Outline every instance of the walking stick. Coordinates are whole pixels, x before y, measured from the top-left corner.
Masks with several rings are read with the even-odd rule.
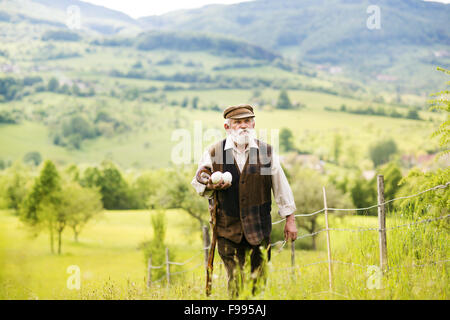
[[[213,193],[213,198],[209,200],[209,209],[211,218],[210,222],[212,233],[212,239],[208,255],[208,262],[206,272],[206,287],[205,289],[207,297],[211,294],[212,280],[213,264],[214,260],[215,250],[217,239],[216,218],[218,202],[217,193],[215,190]],[[197,181],[203,184],[207,184],[211,175],[211,171],[207,168],[203,167],[197,171],[196,176]]]
[[[217,241],[217,237],[216,220],[218,199],[217,198],[217,192],[213,192],[212,206],[210,206],[211,220],[210,222],[212,231],[212,239],[209,251],[208,259],[208,263],[206,273],[206,296],[210,296],[211,292],[212,282],[213,264],[214,260],[216,243]]]

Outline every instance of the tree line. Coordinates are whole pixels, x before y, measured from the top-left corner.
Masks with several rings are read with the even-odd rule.
[[[410,107],[406,113],[401,113],[393,109],[386,111],[384,107],[380,106],[374,108],[371,106],[363,106],[355,108],[349,108],[344,104],[338,109],[336,109],[331,107],[325,106],[323,110],[334,112],[343,112],[355,114],[369,115],[390,117],[395,118],[402,118],[414,120],[424,120],[420,116],[416,108],[412,108]]]
[[[71,229],[74,235],[74,240],[78,241],[78,235],[89,221],[100,216],[103,209],[114,210],[141,209],[158,210],[181,209],[188,214],[199,229],[209,224],[208,205],[206,199],[198,196],[190,184],[196,168],[192,166],[156,169],[132,173],[126,173],[111,161],[104,161],[98,166],[79,167],[73,164],[58,170],[53,161],[47,160],[40,165],[37,176],[31,167],[18,163],[3,171],[0,177],[0,189],[3,195],[0,204],[13,210],[36,235],[45,230],[50,238],[51,251],[61,253],[61,237],[64,230]],[[302,211],[313,211],[321,209],[323,200],[320,195],[322,186],[327,186],[327,196],[330,206],[351,208],[372,205],[376,198],[376,183],[369,181],[358,175],[346,176],[323,176],[318,171],[293,163],[289,170],[284,169],[292,188],[297,207]],[[394,197],[398,191],[397,183],[402,176],[398,166],[390,164],[379,171],[386,175],[386,200]],[[315,232],[320,226],[313,216],[311,219],[302,219],[299,226],[310,232]],[[273,209],[273,218],[278,220],[277,213]],[[315,248],[315,237],[311,247]],[[53,249],[57,242],[57,250]]]
[[[70,85],[66,83],[61,83],[56,77],[52,77],[47,80],[44,79],[40,76],[27,76],[20,78],[10,76],[0,77],[0,103],[21,99],[21,98],[35,93],[44,92],[50,92],[76,96],[81,97],[90,97],[96,94],[94,87],[89,87],[85,89],[80,89],[80,85],[74,82]]]

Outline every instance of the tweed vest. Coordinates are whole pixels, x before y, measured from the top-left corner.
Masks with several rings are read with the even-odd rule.
[[[218,198],[218,208],[216,222],[218,236],[226,238],[236,243],[241,242],[243,234],[251,245],[259,245],[262,240],[269,237],[272,229],[271,218],[271,199],[272,177],[270,173],[272,163],[271,159],[273,147],[255,138],[258,148],[250,148],[246,161],[241,174],[234,158],[232,149],[225,150],[225,146],[226,138],[212,146],[209,150],[212,161],[213,172],[219,171],[224,172],[229,171],[232,175],[232,185],[228,189],[216,191]]]

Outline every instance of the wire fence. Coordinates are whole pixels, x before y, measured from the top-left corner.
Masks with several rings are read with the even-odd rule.
[[[162,265],[156,266],[152,265],[150,259],[148,276],[150,280],[148,286],[152,284],[162,282],[165,278],[169,284],[170,275],[177,275],[194,271],[202,266],[206,268],[206,254],[205,261],[194,266],[186,270],[175,272],[170,272],[170,265],[183,266],[191,262],[196,258],[205,253],[205,251],[210,249],[210,246],[205,246],[196,254],[183,262],[179,262],[169,261],[167,252],[166,257],[166,262]],[[327,237],[329,231],[360,232],[376,231],[381,234],[387,231],[399,229],[440,220],[448,219],[450,214],[446,214],[438,217],[430,218],[390,227],[386,227],[382,225],[377,227],[338,228],[326,228],[310,233],[297,236],[296,240],[312,237],[327,231]],[[376,208],[384,208],[385,205],[394,201],[413,198],[428,192],[440,189],[446,189],[450,184],[448,181],[447,183],[435,186],[412,195],[399,197],[385,201],[381,201],[377,204],[366,208],[326,208],[326,202],[324,208],[311,213],[300,214],[296,214],[295,217],[310,217],[318,214],[324,212],[327,220],[327,215],[328,211],[361,211]],[[292,263],[291,267],[281,268],[275,268],[271,267],[271,272],[284,272],[288,270],[294,271],[303,268],[327,263],[330,267],[330,291],[318,292],[315,294],[328,293],[344,296],[334,291],[332,287],[331,268],[331,264],[341,264],[363,268],[367,268],[374,265],[366,265],[332,259],[323,260],[307,264],[295,266],[294,263],[295,259],[291,259]],[[444,260],[431,261],[425,264],[395,265],[389,265],[389,269],[396,269],[414,267],[424,267],[437,264],[450,262],[450,259],[442,259]],[[158,279],[153,281],[151,279],[151,269],[161,269],[166,268],[166,273]],[[287,240],[281,240],[270,244],[271,247],[280,246],[273,256],[279,255],[287,244]],[[285,221],[285,218],[271,223],[275,225]],[[381,192],[384,193],[384,182],[382,181],[382,185]],[[380,260],[383,253],[380,246]],[[384,194],[380,197],[378,199],[384,199]],[[219,261],[216,265],[224,264]],[[382,268],[384,267],[382,261],[380,264]],[[294,250],[291,250],[291,254],[294,254]]]

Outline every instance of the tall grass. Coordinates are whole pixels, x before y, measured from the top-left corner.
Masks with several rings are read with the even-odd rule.
[[[147,266],[143,262],[143,255],[137,246],[144,237],[145,224],[150,231],[149,214],[142,212],[107,212],[104,220],[90,226],[77,244],[71,242],[71,234],[66,234],[66,252],[63,256],[49,255],[45,235],[34,240],[28,238],[13,215],[2,210],[0,219],[0,299],[184,299],[228,299],[226,272],[218,254],[215,263],[211,297],[205,297],[205,273],[200,233],[187,242],[189,235],[183,233],[188,217],[179,212],[168,214],[168,242],[175,249],[178,262],[186,261],[191,257],[197,257],[176,270],[172,265],[170,271],[179,273],[171,275],[171,284],[167,285],[163,278],[146,287]],[[295,269],[291,269],[289,243],[279,252],[279,246],[272,247],[272,258],[268,265],[268,276],[266,285],[260,293],[252,296],[247,282],[239,299],[272,299],[276,300],[319,299],[449,299],[448,254],[448,221],[444,220],[388,230],[395,226],[415,222],[412,218],[401,217],[399,212],[390,212],[387,219],[387,241],[389,270],[382,276],[380,289],[370,287],[369,282],[373,275],[369,266],[379,266],[378,231],[355,232],[330,230],[333,267],[333,290],[329,289],[327,256],[324,231],[318,235],[318,251],[304,250],[295,250]],[[372,216],[355,216],[337,217],[330,213],[330,228],[377,227],[377,218]],[[65,270],[69,264],[79,264],[82,272],[81,290],[68,290],[65,286],[68,275]],[[142,234],[136,237],[137,232]]]

